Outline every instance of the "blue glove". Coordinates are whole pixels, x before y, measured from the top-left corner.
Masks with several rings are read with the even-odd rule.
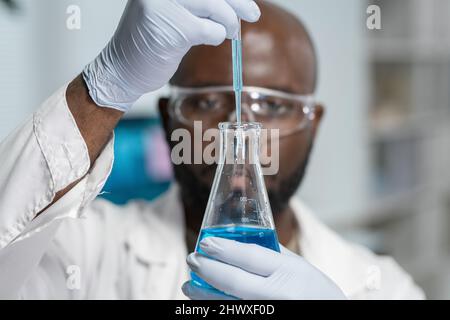
[[[246,244],[226,239],[209,237],[203,240],[200,244],[201,249],[209,256],[207,257],[195,252],[188,256],[187,262],[191,269],[204,280],[217,289],[229,295],[240,299],[261,300],[292,299],[296,300],[311,299],[345,299],[343,292],[330,279],[304,259],[284,248],[281,253],[253,244]],[[230,297],[213,291],[198,287],[190,282],[186,282],[183,287],[183,293],[194,300],[200,299],[204,300],[213,299],[230,299]]]
[[[96,104],[100,106],[113,108],[126,112],[144,94],[158,89],[166,84],[176,71],[183,57],[192,46],[204,44],[209,45],[219,45],[227,38],[233,38],[239,29],[238,18],[251,22],[258,21],[261,12],[253,0],[129,0],[116,33],[106,47],[94,61],[85,67],[83,76],[89,90],[90,95]]]

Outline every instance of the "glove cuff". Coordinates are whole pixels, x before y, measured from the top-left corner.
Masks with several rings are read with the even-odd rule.
[[[112,108],[124,112],[129,111],[132,106],[140,97],[132,93],[132,90],[130,90],[114,76],[111,73],[106,62],[104,62],[101,55],[85,67],[82,73],[83,78],[87,86],[90,95],[93,100],[98,106],[103,107]]]

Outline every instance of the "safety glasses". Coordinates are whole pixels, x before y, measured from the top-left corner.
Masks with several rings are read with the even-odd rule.
[[[314,118],[314,111],[315,103],[313,95],[298,95],[261,87],[244,86],[242,94],[242,121],[259,122],[265,129],[280,129],[280,136],[289,135],[307,128]],[[235,98],[232,86],[223,86],[192,88],[172,86],[169,101],[169,110],[171,117],[175,118],[185,125],[192,126],[195,121],[201,121],[204,127],[217,128],[219,123],[236,121]]]

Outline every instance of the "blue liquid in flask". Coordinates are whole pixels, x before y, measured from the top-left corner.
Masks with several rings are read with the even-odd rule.
[[[218,237],[233,240],[244,243],[250,243],[259,245],[275,251],[280,252],[279,242],[275,230],[263,228],[244,226],[227,226],[225,227],[214,227],[201,230],[199,238],[199,242],[208,237]],[[191,272],[191,277],[195,285],[212,290],[218,291],[193,272]],[[202,254],[206,255],[198,245],[196,251]]]

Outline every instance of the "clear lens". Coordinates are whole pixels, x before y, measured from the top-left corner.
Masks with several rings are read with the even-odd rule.
[[[312,106],[308,105],[307,101],[274,95],[263,94],[253,91],[248,92],[243,92],[242,100],[242,104],[243,117],[248,121],[255,121],[259,122],[266,128],[276,128],[280,129],[280,133],[303,129],[308,124],[312,111]],[[205,126],[217,128],[220,122],[235,121],[235,106],[234,91],[212,92],[207,92],[184,94],[177,97],[171,100],[171,107],[173,112],[177,118],[186,124],[190,125],[195,121],[202,121]]]

